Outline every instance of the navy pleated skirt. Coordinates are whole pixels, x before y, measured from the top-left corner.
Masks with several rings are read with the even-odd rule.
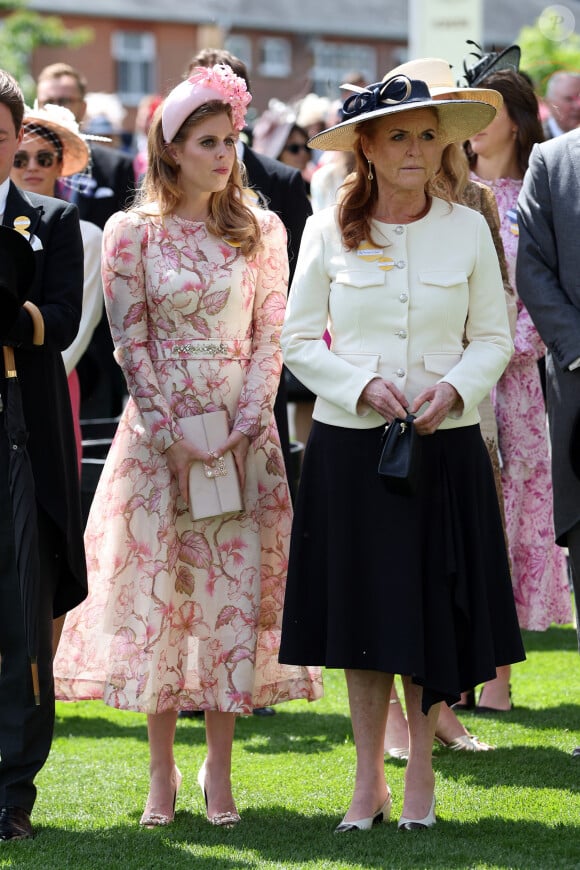
[[[423,710],[442,700],[454,704],[461,692],[495,677],[496,667],[525,659],[514,602],[507,555],[490,460],[478,425],[447,430],[423,437],[420,484],[416,496],[389,494],[377,473],[383,428],[360,430],[330,426],[314,422],[305,454],[294,519],[284,610],[280,659],[282,663],[371,670],[410,675],[423,689]]]

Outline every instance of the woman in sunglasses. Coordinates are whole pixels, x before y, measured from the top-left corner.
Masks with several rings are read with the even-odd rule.
[[[61,106],[48,105],[41,109],[26,109],[23,121],[23,138],[19,149],[15,154],[11,176],[14,183],[22,190],[49,196],[58,196],[64,191],[71,191],[71,195],[62,198],[73,199],[72,192],[88,175],[90,152],[71,111]],[[100,319],[103,306],[103,295],[100,270],[102,230],[94,224],[80,220],[84,251],[84,285],[81,323],[75,340],[63,354],[70,392],[80,474],[81,451],[80,410],[80,387],[75,367],[87,347],[93,332]],[[55,622],[54,650],[57,646],[63,620]]]
[[[278,160],[298,170],[304,178],[306,187],[309,193],[309,174],[307,170],[311,155],[311,151],[307,144],[309,136],[306,130],[297,124],[295,111],[286,104],[276,99],[271,99],[267,108],[257,120],[253,129],[253,135],[252,146],[256,152]]]

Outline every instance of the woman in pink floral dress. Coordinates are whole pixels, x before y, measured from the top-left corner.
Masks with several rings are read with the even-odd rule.
[[[277,660],[292,509],[273,410],[281,368],[279,337],[284,315],[288,268],[284,226],[275,214],[248,207],[243,199],[235,144],[250,98],[245,85],[227,66],[197,69],[168,95],[154,120],[149,138],[149,167],[141,202],[129,212],[113,215],[104,232],[103,272],[106,303],[118,362],[124,371],[130,394],[95,495],[85,534],[91,595],[67,620],[56,664],[57,697],[70,700],[102,697],[111,706],[147,713],[151,761],[149,797],[140,823],[149,827],[171,823],[181,778],[172,753],[178,710],[205,710],[207,756],[198,777],[211,823],[230,826],[240,821],[229,781],[235,714],[251,713],[253,708],[296,698],[315,699],[321,692],[319,672],[279,665]],[[188,476],[192,462],[214,463],[211,454],[183,437],[179,418],[225,408],[232,430],[218,453],[233,452],[243,492],[243,513],[193,522],[188,509]]]
[[[544,402],[537,362],[545,353],[545,347],[521,301],[517,299],[518,314],[514,341],[515,352],[492,396],[497,417],[506,521],[514,594],[520,627],[543,632],[554,622],[562,624],[571,621],[571,603],[565,556],[554,542],[550,462]],[[512,70],[501,70],[487,76],[477,85],[501,91],[505,105],[487,128],[469,140],[468,151],[473,178],[490,186],[495,193],[501,221],[501,233],[512,286],[516,292],[515,271],[518,237],[517,200],[533,143],[543,140],[536,96],[527,78]],[[509,684],[510,666],[498,669],[497,679],[484,685],[478,705],[492,711],[510,710],[511,706]]]

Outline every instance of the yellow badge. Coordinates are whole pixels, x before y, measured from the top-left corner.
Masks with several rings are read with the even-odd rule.
[[[14,229],[28,239],[30,238],[30,233],[28,232],[28,228],[31,222],[29,217],[25,216],[19,216],[15,218],[13,223]]]
[[[376,262],[382,271],[389,271],[393,268],[395,264],[392,258],[384,256],[383,249],[372,248],[367,244],[362,243],[359,247],[356,252],[358,256],[366,262]]]

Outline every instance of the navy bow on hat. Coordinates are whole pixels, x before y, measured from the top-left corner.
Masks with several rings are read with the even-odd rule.
[[[426,84],[419,80],[412,80],[405,76],[401,75],[390,78],[385,81],[369,85],[359,93],[352,94],[344,102],[340,113],[342,122],[355,118],[360,115],[371,113],[391,105],[406,103],[430,101],[432,97]]]

